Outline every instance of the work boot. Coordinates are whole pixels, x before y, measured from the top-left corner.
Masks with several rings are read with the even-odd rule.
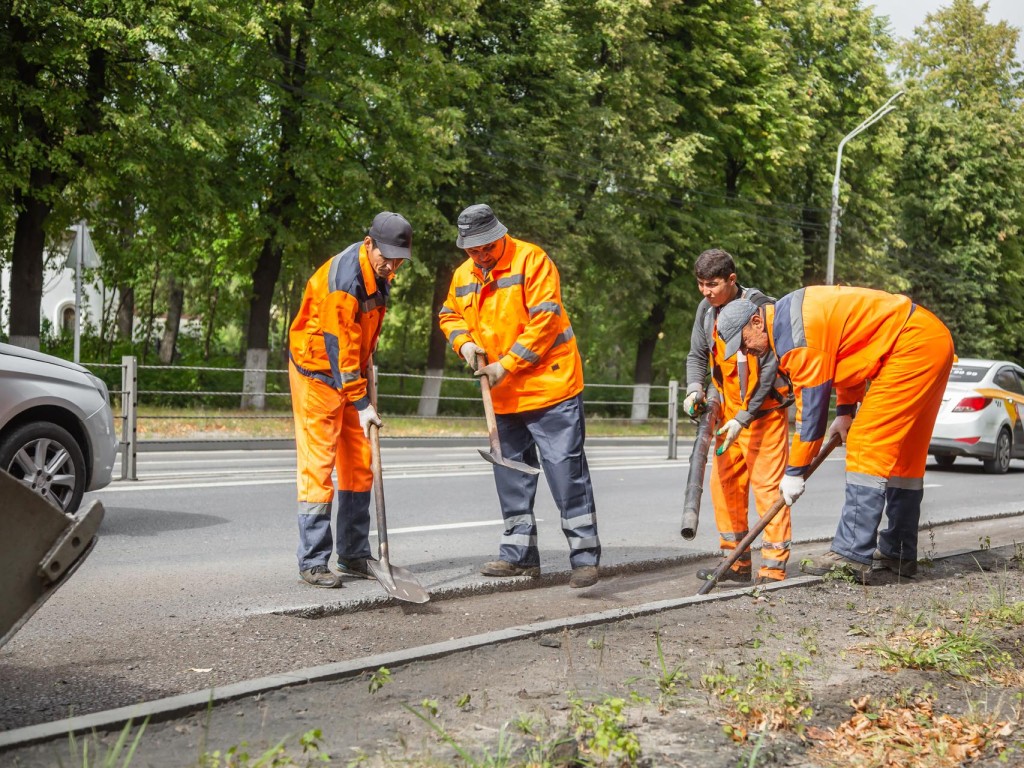
[[[357,578],[372,579],[375,577],[368,571],[367,558],[357,558],[347,559],[339,558],[337,562],[337,569],[342,576],[347,576]]]
[[[904,560],[897,557],[890,558],[883,555],[877,548],[873,554],[872,565],[872,570],[877,571],[888,570],[897,574],[902,577],[912,578],[916,576],[918,569],[918,564],[916,560]]]
[[[751,580],[751,572],[749,569],[743,570],[730,569],[718,577],[718,582],[732,581],[742,583],[749,583]],[[700,580],[705,581],[709,581],[713,580],[717,568],[701,568],[696,573],[696,577]]]
[[[538,577],[540,574],[540,566],[523,566],[502,560],[486,562],[479,571],[482,575],[494,577],[510,577],[521,576]]]
[[[857,581],[865,585],[871,583],[872,565],[864,564],[845,557],[831,550],[823,554],[810,559],[801,561],[800,570],[807,574],[823,576],[827,574],[841,574],[854,577]]]
[[[780,583],[785,579],[776,578],[760,575],[755,579],[754,584],[756,586],[761,586],[775,584]]]
[[[599,572],[597,566],[580,566],[572,569],[569,584],[570,588],[582,588],[589,587],[597,583],[599,579]]]
[[[314,586],[326,588],[339,588],[343,586],[340,577],[330,571],[326,565],[314,565],[309,569],[300,571],[300,577],[304,582]]]

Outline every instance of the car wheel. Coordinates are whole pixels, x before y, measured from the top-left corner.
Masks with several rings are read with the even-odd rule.
[[[86,481],[86,468],[82,450],[70,433],[58,425],[46,422],[35,422],[18,427],[0,441],[0,467],[33,491],[66,513],[74,513],[79,506],[84,493]]]
[[[984,471],[989,474],[1002,474],[1008,471],[1010,464],[1011,450],[1012,446],[1010,433],[1005,429],[1002,429],[997,439],[994,459],[983,461]]]
[[[956,457],[953,455],[935,455],[934,458],[936,465],[941,469],[947,469],[953,466]]]

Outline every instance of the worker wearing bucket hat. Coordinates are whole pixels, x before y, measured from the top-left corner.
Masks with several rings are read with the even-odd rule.
[[[450,345],[480,377],[486,376],[490,386],[502,456],[542,469],[562,518],[562,527],[570,548],[571,588],[587,587],[597,582],[601,551],[591,479],[584,449],[583,368],[573,330],[561,298],[559,271],[547,254],[536,245],[513,238],[487,204],[468,206],[459,216],[456,244],[469,256],[455,271],[446,300],[439,313],[439,324]],[[499,559],[483,564],[481,574],[496,577],[540,574],[540,564],[534,506],[538,477],[497,463],[493,470],[505,528],[499,548]],[[486,354],[486,364],[478,367],[479,354]]]

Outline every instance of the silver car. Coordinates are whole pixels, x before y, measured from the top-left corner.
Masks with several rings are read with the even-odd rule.
[[[79,507],[84,493],[110,484],[117,446],[113,417],[106,385],[82,366],[51,356],[0,342],[0,468],[65,512],[72,513]]]
[[[999,474],[1009,471],[1011,459],[1024,457],[1024,368],[1011,361],[967,358],[961,358],[953,365],[930,441],[929,453],[933,455],[939,468],[949,468],[958,457],[980,459],[986,473]]]

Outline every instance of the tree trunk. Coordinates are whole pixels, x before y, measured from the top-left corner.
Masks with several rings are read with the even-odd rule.
[[[135,290],[133,285],[123,284],[118,287],[118,292],[120,299],[116,314],[116,321],[118,337],[123,340],[131,342],[133,338],[135,306]]]
[[[177,339],[179,331],[184,299],[184,290],[173,276],[169,281],[168,308],[165,325],[159,352],[159,360],[166,365],[170,365],[174,361]]]
[[[653,361],[657,343],[662,333],[669,306],[669,296],[666,290],[656,292],[657,298],[650,310],[646,320],[643,324],[638,342],[636,361],[634,371],[634,396],[631,420],[636,422],[645,420],[649,414],[650,389],[653,379]],[[678,264],[670,253],[665,270],[664,285],[670,284],[678,270]]]
[[[266,236],[259,258],[252,274],[253,289],[249,303],[246,370],[244,374],[242,408],[261,410],[265,409],[266,364],[269,352],[270,319],[274,289],[279,276],[283,257],[283,246],[272,236]]]
[[[51,183],[52,177],[50,173],[36,169],[30,173],[30,191],[25,195],[15,192],[15,207],[18,212],[15,227],[11,267],[10,290],[10,316],[9,339],[12,344],[36,350],[40,347],[40,314],[43,280],[43,257],[45,245],[45,223],[51,211],[50,206],[34,194]]]
[[[436,321],[437,315],[447,296],[455,266],[450,261],[437,266],[434,277],[434,290],[431,305],[431,326],[425,375],[419,399],[418,415],[425,417],[436,417],[438,413],[440,395],[445,364],[445,359],[449,346]]]

